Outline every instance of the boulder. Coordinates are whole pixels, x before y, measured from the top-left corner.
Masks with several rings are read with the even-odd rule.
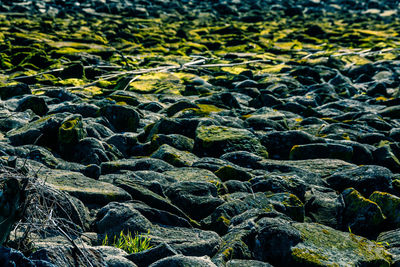
[[[342,193],[345,204],[345,209],[343,213],[343,221],[344,229],[348,228],[347,229],[353,233],[371,238],[376,236],[382,228],[385,218],[381,209],[376,203],[370,200],[363,197],[359,192],[352,188],[350,188],[343,191]]]
[[[239,150],[251,152],[261,156],[267,158],[268,154],[267,150],[253,134],[249,130],[220,126],[201,126],[197,127],[194,148],[195,154],[202,156],[209,156],[218,157],[225,153]]]
[[[109,105],[105,106],[100,109],[100,114],[109,120],[112,125],[114,126],[117,131],[122,132],[124,131],[135,132],[138,127],[140,118],[138,112],[133,108],[129,106],[124,106],[114,104],[116,105]]]
[[[377,191],[381,191],[386,192],[390,190],[392,186],[392,179],[393,175],[391,171],[384,167],[372,165],[367,165],[352,169],[340,171],[335,172],[326,178],[326,181],[329,185],[333,189],[341,191],[349,187],[353,187],[365,196],[369,196],[372,192]]]

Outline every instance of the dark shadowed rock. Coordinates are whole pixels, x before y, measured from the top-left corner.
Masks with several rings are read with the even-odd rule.
[[[392,179],[393,175],[391,171],[386,168],[378,166],[372,165],[368,165],[366,166],[362,166],[351,170],[347,170],[336,172],[329,176],[326,180],[329,185],[334,189],[341,191],[349,187],[353,187],[364,195],[368,196],[374,191],[388,191],[392,186]]]

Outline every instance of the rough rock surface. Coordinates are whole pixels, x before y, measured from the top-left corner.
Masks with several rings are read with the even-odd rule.
[[[400,56],[399,1],[353,0],[256,0],[158,0],[150,1],[80,0],[0,0],[0,177],[1,199],[13,199],[7,191],[7,173],[13,171],[30,177],[48,191],[30,200],[30,205],[45,206],[49,214],[38,216],[40,209],[30,210],[33,216],[46,222],[40,227],[27,227],[32,217],[26,216],[7,239],[10,223],[0,241],[14,249],[1,248],[0,265],[43,266],[112,266],[398,266],[400,262],[399,228],[400,224]],[[147,250],[131,253],[115,247],[113,240],[130,233],[140,240],[150,241]],[[12,204],[5,201],[0,206],[0,216],[13,219]],[[36,194],[29,185],[29,193]],[[34,233],[25,235],[27,229]]]

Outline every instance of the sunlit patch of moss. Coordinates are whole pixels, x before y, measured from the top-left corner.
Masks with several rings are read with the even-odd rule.
[[[265,73],[279,73],[283,68],[287,67],[291,68],[287,65],[282,63],[282,64],[271,65],[267,64],[263,65],[261,70],[259,72],[260,74]]]
[[[348,64],[363,65],[370,63],[371,63],[371,61],[362,56],[356,55],[350,55],[346,56],[342,56],[341,59]]]
[[[249,70],[244,67],[240,66],[235,66],[231,67],[222,67],[221,70],[222,70],[235,75],[239,74],[244,71]]]
[[[67,79],[56,82],[56,85],[60,85],[75,86],[81,86],[85,85],[85,81],[81,79],[75,78],[70,78],[68,79]]]
[[[184,90],[184,86],[180,79],[172,74],[168,73],[164,73],[151,73],[141,76],[138,80],[134,81],[130,84],[129,90],[140,93],[171,94],[180,94],[180,91]]]
[[[328,258],[311,249],[305,248],[302,249],[298,248],[294,248],[292,251],[292,255],[295,261],[301,263],[314,264],[318,266],[324,266],[323,262],[327,260],[328,260]],[[331,265],[327,265],[330,266],[340,266],[337,264],[333,264]]]
[[[98,95],[102,95],[103,93],[101,88],[96,86],[90,86],[82,89],[77,90],[73,90],[70,92],[75,93],[82,93],[90,97],[92,97]]]

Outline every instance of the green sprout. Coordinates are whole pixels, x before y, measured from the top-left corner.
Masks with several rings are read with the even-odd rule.
[[[123,231],[121,231],[119,237],[115,236],[112,244],[109,244],[109,242],[107,234],[106,234],[105,238],[102,243],[103,246],[108,246],[108,245],[116,247],[121,249],[125,251],[130,254],[136,253],[147,250],[153,248],[150,244],[151,238],[141,235],[143,234],[139,234],[136,232],[133,237],[130,231],[126,234],[125,235]]]

